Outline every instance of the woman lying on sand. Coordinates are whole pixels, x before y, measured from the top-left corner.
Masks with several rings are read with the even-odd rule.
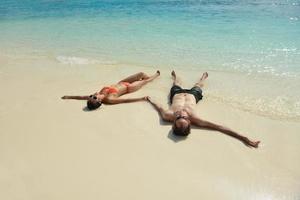
[[[100,91],[88,96],[63,96],[62,99],[70,99],[83,100],[87,100],[87,109],[92,110],[96,109],[101,106],[102,103],[107,104],[114,104],[134,102],[147,100],[147,97],[135,98],[118,98],[121,96],[125,94],[134,92],[138,90],[143,86],[154,79],[160,75],[160,71],[157,71],[154,75],[150,76],[149,76],[142,72],[133,75],[128,77],[113,85],[103,87]]]

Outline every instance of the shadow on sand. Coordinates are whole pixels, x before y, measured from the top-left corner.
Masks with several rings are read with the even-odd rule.
[[[170,126],[171,129],[170,130],[167,136],[169,139],[176,143],[179,142],[183,141],[187,139],[187,137],[179,136],[174,135],[172,129],[172,124],[171,122],[167,122],[163,121],[160,117],[159,120],[160,125],[165,126]]]

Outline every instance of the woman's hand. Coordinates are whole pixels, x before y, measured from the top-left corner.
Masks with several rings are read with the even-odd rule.
[[[62,97],[60,98],[62,99],[68,99],[68,96],[64,96]]]
[[[245,145],[249,146],[250,147],[258,148],[258,146],[260,142],[261,141],[252,141],[247,138],[244,140]]]
[[[149,96],[145,96],[145,98],[144,96],[145,100],[151,103],[152,103],[151,97]]]

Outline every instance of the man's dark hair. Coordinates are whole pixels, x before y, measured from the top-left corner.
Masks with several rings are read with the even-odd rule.
[[[177,136],[180,136],[185,137],[189,135],[190,134],[190,130],[191,130],[190,124],[189,123],[187,127],[177,127],[174,123],[173,128],[173,134]]]
[[[88,100],[87,103],[87,108],[90,110],[94,110],[100,107],[102,103],[97,101]]]

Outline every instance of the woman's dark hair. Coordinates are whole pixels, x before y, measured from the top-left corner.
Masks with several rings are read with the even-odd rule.
[[[94,110],[100,107],[102,103],[98,101],[88,100],[87,103],[87,108],[90,110]]]
[[[189,123],[187,127],[177,127],[174,123],[173,128],[173,134],[177,136],[181,136],[185,137],[189,135],[190,134],[190,130],[191,130],[190,124]]]

